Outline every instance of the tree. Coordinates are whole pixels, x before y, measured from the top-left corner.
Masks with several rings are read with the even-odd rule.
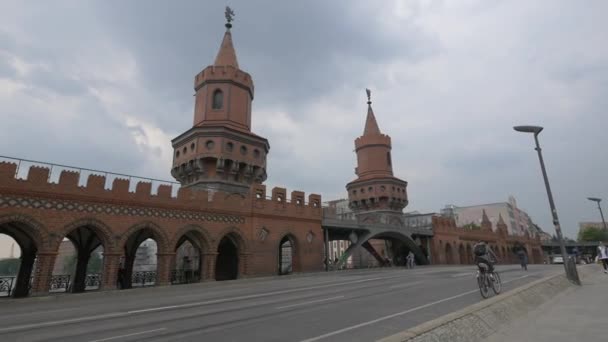
[[[0,260],[0,275],[13,276],[17,274],[20,264],[20,259],[18,258],[6,258],[8,259],[4,259]]]
[[[463,226],[464,229],[473,230],[480,230],[481,228],[480,226],[472,222]]]
[[[101,271],[103,260],[99,254],[94,252],[90,257],[87,266],[87,274],[101,273]],[[65,269],[67,273],[73,276],[76,269],[77,259],[77,255],[72,255],[64,258],[64,264],[66,265]]]
[[[603,229],[591,226],[589,226],[580,230],[578,236],[578,240],[581,241],[604,241],[608,240],[608,231],[603,230]]]

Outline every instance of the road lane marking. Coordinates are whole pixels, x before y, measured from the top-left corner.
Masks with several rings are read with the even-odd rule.
[[[467,276],[475,276],[475,273],[469,272],[465,273],[460,273],[452,275],[450,276],[453,278],[455,278]]]
[[[423,309],[448,301],[462,297],[479,291],[479,288],[474,290],[468,291],[460,294],[429,303],[410,309],[385,316],[372,320],[338,330],[315,337],[308,339],[300,341],[301,342],[312,342],[316,341],[362,327],[373,324],[396,317],[416,311]],[[528,277],[528,275],[524,275],[524,276],[517,278],[512,279],[501,283],[504,284]]]
[[[289,305],[278,307],[275,308],[278,309],[282,309],[287,308],[304,305],[308,305],[309,304],[322,302],[331,300],[336,299],[344,298],[346,296],[335,296],[337,297],[333,297],[322,299],[310,301],[300,303]]]
[[[107,341],[115,339],[123,338],[124,337],[128,337],[156,332],[165,330],[168,328],[160,328],[158,329],[150,330],[134,333],[123,335],[117,336],[101,339],[89,341],[90,342],[98,342]]]
[[[324,288],[368,282],[376,280],[383,280],[402,277],[403,275],[398,276],[368,278],[351,281],[321,285],[285,290],[227,298],[191,303],[151,308],[104,314],[100,315],[55,321],[28,324],[4,328],[0,328],[0,333],[3,333],[28,329],[84,322],[108,318],[113,318],[138,314],[184,308],[231,302],[242,300],[260,298],[283,294],[306,291],[308,290]]]

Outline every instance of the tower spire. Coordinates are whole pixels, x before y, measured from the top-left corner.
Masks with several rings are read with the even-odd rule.
[[[367,102],[368,106],[368,111],[366,119],[366,122],[363,135],[365,136],[370,135],[380,135],[381,133],[371,106],[371,91],[370,89],[366,89],[367,96],[368,100]]]
[[[225,25],[226,29],[220,48],[214,63],[215,66],[232,66],[238,69],[239,67],[236,55],[232,40],[231,31],[233,18],[235,14],[231,8],[227,6],[226,8],[225,15],[227,21]]]

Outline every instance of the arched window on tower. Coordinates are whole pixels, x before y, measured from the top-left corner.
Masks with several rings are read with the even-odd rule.
[[[213,94],[212,109],[221,109],[223,105],[223,93],[220,89],[216,89]]]
[[[387,160],[388,166],[391,166],[391,157],[390,152],[387,152]]]

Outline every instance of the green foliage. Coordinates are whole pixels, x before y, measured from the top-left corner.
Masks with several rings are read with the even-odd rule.
[[[20,259],[18,258],[6,258],[8,259],[4,259],[0,260],[0,275],[12,276],[17,275],[18,270],[20,265]]]
[[[580,231],[579,230],[578,239],[580,241],[607,241],[608,239],[608,232],[602,229],[595,227],[589,226],[591,227],[586,227]]]
[[[481,228],[480,226],[472,222],[463,226],[464,229],[473,230],[480,230]]]

